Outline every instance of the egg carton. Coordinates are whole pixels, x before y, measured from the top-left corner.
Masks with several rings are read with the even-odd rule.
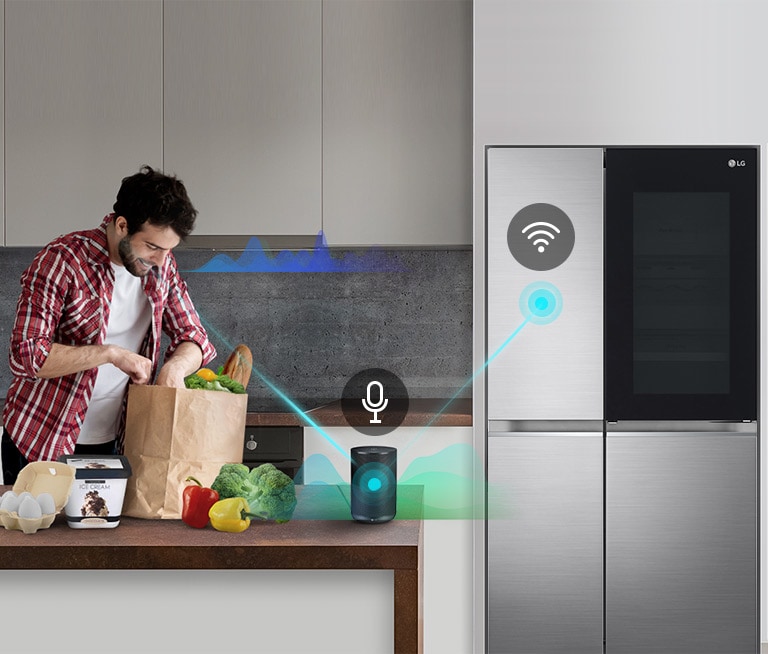
[[[20,518],[17,512],[11,512],[0,509],[0,522],[6,529],[13,530],[20,530],[27,534],[36,533],[38,530],[50,527],[54,521],[57,514],[44,514],[39,518]]]
[[[40,529],[44,529],[50,527],[58,513],[64,508],[70,495],[76,472],[74,468],[64,463],[48,461],[39,461],[28,464],[20,471],[12,490],[17,495],[27,492],[31,493],[35,498],[42,493],[47,493],[52,496],[55,506],[55,513],[46,513],[37,518],[23,518],[19,516],[18,511],[11,511],[0,509],[0,522],[6,529],[19,530],[26,534],[34,533]]]

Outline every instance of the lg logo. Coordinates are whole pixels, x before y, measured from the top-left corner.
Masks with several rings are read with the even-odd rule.
[[[728,166],[732,168],[738,167],[742,167],[746,166],[746,161],[744,160],[740,160],[730,159],[728,162]]]

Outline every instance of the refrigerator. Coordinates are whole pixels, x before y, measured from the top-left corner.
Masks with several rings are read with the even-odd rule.
[[[489,652],[516,654],[754,654],[758,651],[759,469],[758,363],[759,313],[759,148],[755,146],[640,146],[540,147],[487,146],[485,156],[486,315],[485,352],[487,503],[486,536],[486,645]]]

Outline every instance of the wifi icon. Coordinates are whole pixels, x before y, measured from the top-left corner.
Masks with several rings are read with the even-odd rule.
[[[549,203],[535,203],[524,206],[515,213],[507,226],[507,244],[510,252],[516,261],[528,269],[538,271],[552,270],[566,261],[572,253],[575,243],[575,234],[573,222],[563,210]]]
[[[560,234],[560,229],[550,222],[538,221],[526,225],[521,231],[526,237],[536,248],[539,253],[544,253],[545,249],[554,239],[556,234]]]

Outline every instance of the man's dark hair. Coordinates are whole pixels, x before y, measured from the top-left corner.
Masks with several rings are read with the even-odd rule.
[[[190,200],[183,182],[174,176],[166,175],[144,164],[138,173],[124,178],[113,206],[115,215],[126,217],[129,235],[138,232],[143,224],[148,221],[153,225],[162,227],[170,226],[179,237],[184,239],[192,232],[197,212]]]

